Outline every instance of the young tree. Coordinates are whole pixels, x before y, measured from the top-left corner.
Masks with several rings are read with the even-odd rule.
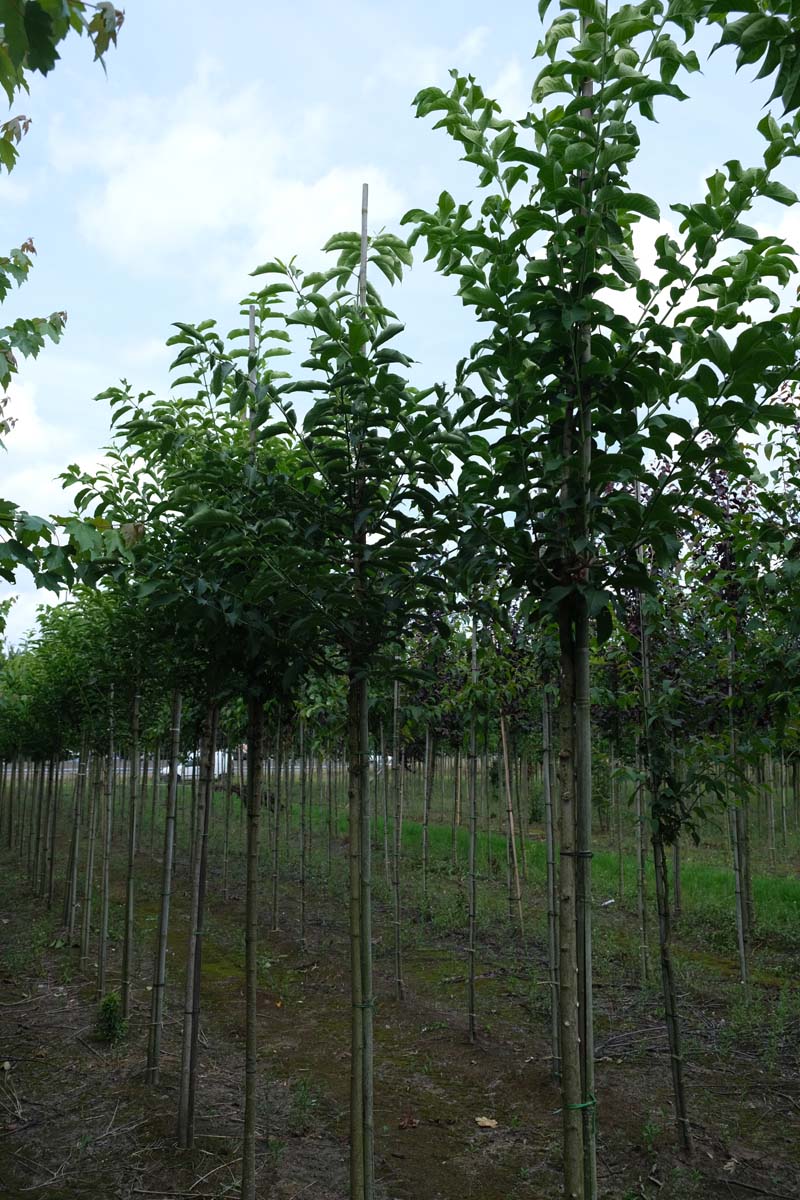
[[[612,629],[609,606],[625,589],[654,587],[637,550],[648,547],[647,565],[657,568],[673,560],[681,530],[693,521],[672,504],[674,494],[695,496],[695,509],[720,517],[708,468],[748,470],[735,437],[780,413],[766,403],[762,381],[767,371],[796,369],[800,312],[782,311],[771,281],[786,283],[796,266],[782,239],[762,236],[742,219],[759,196],[790,204],[794,195],[775,176],[783,160],[797,153],[797,119],[781,125],[770,115],[758,125],[767,143],[763,166],[747,169],[733,161],[710,177],[701,204],[675,204],[679,233],[658,236],[655,278],[643,278],[633,253],[633,230],[640,217],[660,218],[654,199],[632,191],[627,176],[639,149],[641,120],[653,118],[656,98],[687,99],[676,79],[699,68],[697,55],[672,40],[670,25],[691,38],[698,19],[720,11],[713,5],[627,5],[615,12],[591,3],[560,12],[542,37],[532,107],[516,121],[507,119],[473,79],[453,71],[450,91],[427,87],[415,98],[418,116],[434,115],[476,168],[483,197],[479,213],[443,192],[434,211],[413,210],[405,216],[441,272],[458,280],[460,296],[481,321],[479,338],[457,370],[454,391],[461,444],[452,450],[462,462],[456,487],[464,545],[480,558],[501,556],[508,565],[510,588],[529,618],[554,617],[559,630],[560,894],[560,1006],[566,1194],[573,1200],[595,1195],[591,940],[591,745],[589,655],[591,622],[602,641]],[[639,313],[628,317],[613,303],[618,292],[635,292]],[[774,313],[759,318],[752,304],[766,299]],[[636,480],[648,495],[645,504],[630,494]]]

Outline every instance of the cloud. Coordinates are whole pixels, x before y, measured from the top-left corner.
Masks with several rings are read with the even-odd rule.
[[[262,258],[298,256],[318,266],[320,247],[336,229],[358,227],[361,183],[365,180],[372,186],[371,227],[396,220],[408,204],[384,171],[368,161],[307,172],[305,149],[307,139],[324,139],[330,113],[318,104],[303,115],[291,139],[263,117],[269,109],[256,84],[226,91],[211,69],[204,68],[193,84],[163,101],[137,95],[111,106],[94,131],[76,141],[62,127],[50,151],[54,165],[63,170],[77,169],[94,176],[80,205],[79,226],[83,239],[108,259],[138,275],[201,276],[238,296],[249,288],[247,274]]]
[[[373,91],[383,87],[387,83],[400,85],[406,93],[422,87],[442,84],[449,69],[457,65],[459,69],[469,67],[480,54],[486,43],[489,33],[488,26],[478,26],[464,35],[454,46],[394,44],[391,52],[377,62],[364,81],[366,91]]]
[[[15,380],[9,385],[6,415],[14,423],[4,442],[16,458],[32,458],[41,459],[56,453],[62,461],[63,456],[70,453],[70,446],[76,443],[77,439],[73,430],[56,422],[48,421],[42,418],[36,400],[36,388],[30,383]],[[4,487],[8,492],[7,473],[4,473]],[[16,502],[21,502],[15,494]]]
[[[497,100],[501,107],[503,117],[517,120],[527,112],[530,104],[530,81],[518,59],[514,58],[503,68],[493,82],[487,89],[487,94],[493,99]]]
[[[30,199],[32,189],[29,183],[16,180],[5,175],[0,178],[0,205],[5,206],[24,203]]]
[[[13,588],[3,587],[0,599],[14,598],[14,603],[8,616],[5,629],[0,636],[10,646],[19,646],[36,626],[37,609],[41,605],[51,606],[63,598],[55,593],[37,589],[29,577]]]

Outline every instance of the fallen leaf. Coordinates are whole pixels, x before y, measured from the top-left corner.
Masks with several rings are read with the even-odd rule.
[[[722,1170],[728,1173],[732,1174],[735,1170],[738,1164],[736,1158],[732,1158],[722,1166]]]
[[[2,1070],[6,1072],[11,1070],[11,1062],[7,1060],[2,1063]]]
[[[475,1123],[481,1128],[490,1129],[494,1129],[498,1127],[498,1121],[495,1119],[482,1116],[475,1118]]]

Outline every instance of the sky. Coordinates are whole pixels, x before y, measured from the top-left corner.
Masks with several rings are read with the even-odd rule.
[[[304,268],[320,265],[322,245],[333,232],[359,226],[361,182],[370,184],[370,231],[399,230],[400,217],[411,207],[433,207],[443,187],[461,201],[473,196],[474,172],[444,133],[412,115],[413,94],[424,85],[446,86],[450,67],[473,74],[509,117],[524,114],[537,68],[532,60],[541,29],[534,4],[507,0],[502,6],[463,0],[395,3],[309,0],[297,6],[258,0],[129,0],[117,48],[109,50],[105,74],[84,39],[69,38],[53,74],[36,80],[9,115],[27,114],[33,120],[12,176],[0,178],[0,244],[4,251],[32,236],[38,253],[32,279],[4,305],[4,320],[67,310],[66,336],[34,361],[24,361],[10,392],[10,414],[18,419],[0,459],[0,494],[39,515],[64,514],[71,506],[56,477],[73,461],[90,470],[101,458],[108,435],[108,409],[92,397],[124,377],[138,391],[167,389],[171,322],[216,318],[223,333],[239,323],[236,302],[250,290],[249,272],[261,261],[296,254]],[[732,53],[724,49],[683,85],[691,100],[660,105],[657,124],[647,124],[631,183],[660,202],[664,228],[671,203],[700,200],[705,177],[731,157],[753,166],[761,162],[763,142],[755,130],[769,91],[746,70],[736,77]],[[446,380],[469,346],[475,326],[454,295],[455,285],[418,262],[391,301],[406,326],[404,349],[416,359],[415,383]],[[16,643],[33,624],[37,605],[49,598],[21,576],[13,588],[0,587],[0,596],[17,595],[6,636]],[[800,246],[800,213],[769,204],[755,213],[755,224]],[[644,263],[659,226],[646,222],[639,235]],[[800,189],[800,167],[782,178]]]

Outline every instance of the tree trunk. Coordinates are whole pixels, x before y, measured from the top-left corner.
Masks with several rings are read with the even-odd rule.
[[[245,938],[246,957],[245,968],[246,1019],[245,1040],[245,1095],[241,1200],[255,1200],[257,1087],[257,999],[259,835],[264,724],[263,702],[251,697],[248,702],[248,718],[247,843]]]
[[[615,750],[612,748],[610,760],[610,786],[614,816],[618,872],[618,898],[621,905],[624,900],[624,863],[622,810],[620,790],[620,782],[617,777],[617,762]]]
[[[640,980],[643,988],[648,986],[650,981],[645,866],[646,861],[645,848],[646,841],[645,836],[644,780],[641,776],[642,765],[640,760],[640,777],[636,786],[637,869],[637,909],[640,943]]]
[[[577,904],[581,1062],[584,1157],[584,1189],[587,1200],[595,1200],[597,1193],[596,1141],[597,1118],[594,1073],[593,983],[592,950],[592,771],[590,673],[590,628],[586,599],[580,594],[575,600],[575,716],[577,879]]]
[[[559,925],[555,825],[553,814],[552,737],[551,707],[549,694],[545,692],[542,704],[543,751],[542,760],[542,776],[546,847],[548,909],[548,970],[550,991],[551,1043],[552,1076],[557,1082],[561,1077],[560,1028],[559,1009],[559,945],[558,941]]]
[[[520,878],[518,865],[513,806],[513,798],[508,739],[505,717],[501,713],[500,720],[500,726],[505,783],[507,822],[508,851],[511,865],[511,880],[513,891],[510,896],[517,911],[521,938],[524,944],[524,921],[521,898]]]
[[[150,850],[152,854],[154,848],[157,813],[157,803],[159,798],[161,759],[161,744],[157,742],[154,750],[153,769],[153,777],[151,783],[151,814],[150,837]]]
[[[307,780],[305,738],[305,721],[301,718],[299,725],[300,781],[300,930],[300,941],[301,949],[305,952],[306,940],[306,855],[307,795]]]
[[[202,940],[203,844],[206,833],[207,778],[203,778],[196,790],[197,802],[197,815],[193,825],[195,844],[192,855],[191,906],[184,993],[184,1018],[183,1025],[177,1135],[180,1148],[190,1148],[193,1143],[193,1113],[194,1107],[193,1088],[195,1077],[193,1065],[196,1026],[199,1020],[199,975]],[[209,710],[205,720],[201,756],[202,768],[205,775],[213,721]]]
[[[51,758],[48,767],[47,798],[45,837],[45,851],[43,867],[42,890],[45,895],[48,909],[52,907],[53,884],[53,874],[55,851],[56,817],[57,809],[56,766],[55,758]]]
[[[476,991],[477,925],[477,840],[478,832],[477,743],[476,696],[478,681],[477,635],[477,617],[473,615],[471,624],[470,673],[471,692],[469,726],[468,765],[469,842],[468,847],[468,976],[467,1002],[469,1035],[470,1042],[474,1044],[477,1034]]]
[[[577,774],[574,721],[576,658],[573,636],[572,597],[560,602],[558,611],[560,651],[559,728],[560,866],[559,877],[559,1009],[561,1025],[561,1076],[565,1195],[568,1200],[588,1200],[584,1187],[584,1150],[580,1034],[579,951],[577,935],[577,825],[575,783]]]
[[[161,1041],[166,981],[166,962],[174,853],[177,799],[177,775],[181,725],[182,697],[180,692],[174,691],[172,695],[171,716],[169,773],[162,867],[161,901],[154,967],[151,1000],[151,1015],[147,1061],[146,1082],[152,1086],[157,1085],[159,1081]]]
[[[229,738],[227,744],[226,775],[225,780],[224,803],[223,861],[222,874],[222,886],[223,900],[228,901],[228,886],[230,839],[230,825],[232,798],[232,778],[233,756]],[[260,804],[260,787],[261,767],[259,764],[259,806]],[[263,755],[263,736],[260,745],[260,755]],[[263,710],[262,712],[262,727],[263,725]]]
[[[114,769],[113,742],[110,737],[109,752],[106,763],[103,784],[102,864],[101,865],[101,907],[98,958],[97,997],[102,1000],[106,993],[107,973],[108,935],[110,896],[110,868],[112,825],[113,817],[112,808],[113,802],[112,773]]]
[[[84,879],[83,903],[81,917],[80,970],[87,974],[91,931],[91,920],[93,893],[93,877],[97,827],[98,793],[100,789],[99,758],[95,758],[92,762],[94,777],[89,779],[89,805],[87,822],[88,832],[87,854]]]
[[[426,725],[425,746],[425,762],[423,784],[422,846],[422,881],[424,918],[428,919],[430,912],[428,889],[429,863],[429,828],[430,808],[433,785],[435,765],[435,743],[430,731],[430,727]]]
[[[380,724],[380,752],[382,779],[383,840],[383,850],[385,877],[387,891],[391,886],[391,858],[389,844],[389,769],[387,759],[386,735],[383,720]]]
[[[131,981],[135,948],[135,871],[138,835],[139,793],[139,738],[140,696],[137,690],[133,699],[131,714],[131,747],[129,807],[128,850],[126,893],[125,928],[123,950],[122,981],[122,1014],[124,1019],[129,1019],[131,1006]]]
[[[350,1096],[351,1150],[350,1161],[351,1171],[350,1200],[373,1200],[372,1033],[371,940],[369,900],[369,782],[368,703],[366,677],[353,665],[350,672],[348,695],[350,922],[352,1023],[351,1030],[351,1083]]]
[[[403,789],[399,713],[400,684],[395,681],[393,691],[393,783],[394,805],[393,840],[393,876],[395,990],[397,1000],[402,1002],[404,997],[402,962],[401,922],[402,918],[401,875],[403,806]]]
[[[278,932],[279,916],[278,908],[279,876],[280,818],[282,771],[282,720],[279,712],[276,740],[274,800],[275,806],[272,833],[272,915],[271,928],[272,932]]]
[[[676,1123],[679,1145],[689,1155],[692,1151],[692,1142],[685,1095],[681,1038],[671,953],[671,935],[669,905],[669,893],[666,856],[661,836],[657,831],[652,837],[656,886],[656,897],[659,921],[659,941],[663,994],[670,1055]]]

